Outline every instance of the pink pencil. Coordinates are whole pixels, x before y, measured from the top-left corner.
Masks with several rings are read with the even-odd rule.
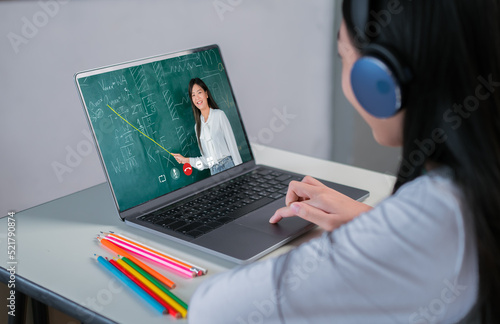
[[[138,246],[130,244],[130,243],[119,240],[112,236],[107,236],[106,239],[114,243],[124,249],[137,255],[160,264],[166,267],[171,270],[174,270],[183,275],[187,277],[192,278],[194,275],[191,270],[181,266],[166,259],[156,254],[154,254]]]
[[[202,275],[207,273],[207,270],[176,257],[169,255],[150,246],[148,246],[133,239],[125,236],[121,234],[119,234],[112,232],[108,233],[102,232],[101,233],[107,236],[112,236],[122,241],[127,242],[131,244],[153,253],[179,265],[185,267],[189,269],[197,275]]]

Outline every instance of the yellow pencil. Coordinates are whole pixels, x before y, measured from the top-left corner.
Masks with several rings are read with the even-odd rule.
[[[116,261],[131,274],[150,289],[167,303],[169,304],[184,317],[188,316],[187,315],[187,310],[178,303],[173,299],[162,291],[152,283],[146,278],[120,258]]]

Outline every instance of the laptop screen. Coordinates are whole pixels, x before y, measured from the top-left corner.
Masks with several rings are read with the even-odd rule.
[[[219,49],[215,46],[131,62],[80,73],[76,75],[76,80],[107,175],[120,211],[126,210],[251,160],[252,156]]]

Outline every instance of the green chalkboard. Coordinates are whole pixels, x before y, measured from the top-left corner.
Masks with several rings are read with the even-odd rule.
[[[87,111],[87,115],[95,135],[104,164],[120,210],[123,211],[210,176],[209,170],[197,170],[194,166],[192,175],[185,175],[182,168],[168,152],[181,154],[187,157],[200,157],[200,153],[194,129],[195,124],[188,92],[188,85],[191,78],[199,77],[206,83],[220,109],[224,111],[230,122],[243,162],[251,160],[251,155],[218,47],[211,47],[203,50],[177,55],[153,58],[143,61],[90,71],[76,75],[78,86]]]

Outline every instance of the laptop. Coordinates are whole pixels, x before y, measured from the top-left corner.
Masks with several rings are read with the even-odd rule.
[[[304,175],[256,164],[231,86],[221,52],[217,44],[194,49],[132,61],[76,73],[75,82],[119,216],[128,225],[142,229],[238,264],[252,262],[316,226],[298,217],[284,219],[277,224],[270,224],[269,219],[275,211],[285,205],[285,197],[290,180],[300,181]],[[329,182],[322,181],[327,185],[356,200],[362,200],[370,195],[367,191]]]

